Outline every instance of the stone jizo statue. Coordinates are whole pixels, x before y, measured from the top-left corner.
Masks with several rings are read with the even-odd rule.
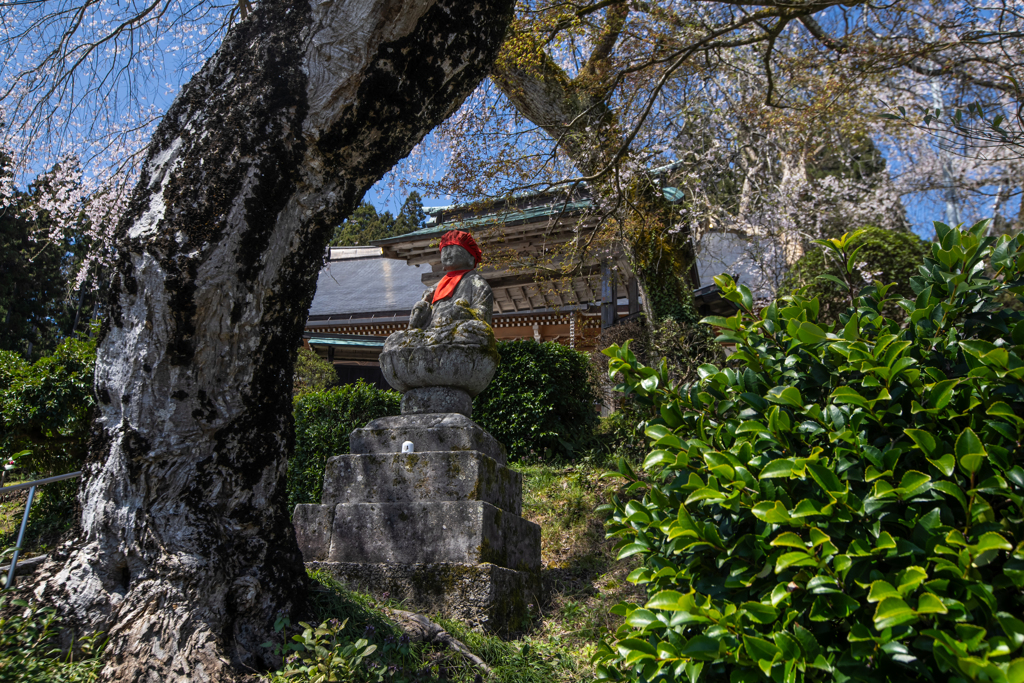
[[[493,293],[487,282],[474,270],[483,255],[470,234],[460,231],[450,231],[441,240],[441,265],[447,273],[435,288],[424,293],[423,299],[415,304],[410,316],[409,329],[439,326],[463,320],[482,320],[491,324],[493,305]]]
[[[493,309],[493,294],[489,285],[475,270],[483,255],[472,236],[463,231],[449,231],[441,239],[441,262],[446,274],[433,290],[428,290],[411,311],[408,329],[392,334],[387,340],[380,358],[381,368],[390,385],[403,393],[402,414],[456,412],[469,416],[471,408],[471,399],[482,391],[492,378],[499,360],[491,324]]]

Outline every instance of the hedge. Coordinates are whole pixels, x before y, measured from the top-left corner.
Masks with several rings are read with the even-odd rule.
[[[473,419],[506,446],[511,460],[520,460],[531,457],[571,457],[581,448],[590,444],[599,418],[595,410],[598,398],[591,379],[590,361],[587,355],[555,342],[504,341],[497,344],[501,359],[495,379],[473,402]]]
[[[290,511],[299,503],[320,504],[326,460],[331,456],[349,453],[349,434],[372,420],[400,412],[400,394],[391,390],[381,390],[360,379],[355,383],[302,394],[293,400],[296,442],[294,454],[288,463],[287,480],[288,503]]]
[[[876,227],[868,227],[857,232],[851,246],[856,252],[849,269],[827,250],[817,248],[809,249],[790,268],[779,288],[779,295],[800,294],[807,298],[816,298],[819,303],[818,321],[832,322],[852,304],[861,288],[875,281],[894,284],[888,293],[890,301],[888,309],[881,312],[889,317],[901,315],[895,302],[898,297],[913,297],[910,281],[917,273],[917,269],[930,250],[930,245],[911,232],[894,231]]]

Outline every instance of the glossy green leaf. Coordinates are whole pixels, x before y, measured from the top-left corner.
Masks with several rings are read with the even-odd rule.
[[[977,472],[987,457],[987,452],[979,439],[972,429],[966,427],[960,434],[956,441],[955,450],[958,461],[967,474],[973,474]]]
[[[1012,408],[1004,402],[998,401],[987,408],[986,414],[994,417],[998,417],[1018,425],[1024,425],[1024,420],[1014,412]],[[1019,328],[1024,332],[1024,324],[1018,323]]]
[[[926,570],[919,566],[911,566],[898,573],[896,588],[901,596],[905,597],[915,589],[928,578],[928,574]]]
[[[619,560],[638,554],[649,552],[649,548],[643,545],[636,543],[632,543],[624,546],[619,550],[617,557]]]
[[[665,590],[657,593],[644,605],[648,609],[658,609],[672,611],[683,609],[685,608],[685,603],[683,594],[673,590]]]
[[[777,501],[767,502],[759,503],[752,508],[752,512],[756,518],[768,523],[775,524],[784,523],[790,519],[787,509],[781,502]]]
[[[751,636],[745,635],[743,637],[744,647],[749,655],[755,662],[761,660],[771,661],[780,652],[775,644],[763,639]]]
[[[874,625],[877,630],[882,630],[896,626],[916,619],[916,613],[902,599],[894,597],[883,599],[878,605],[874,617]]]
[[[769,390],[766,397],[771,402],[783,405],[787,405],[799,408],[803,408],[803,402],[799,390],[794,387],[777,386]]]
[[[945,380],[931,385],[928,400],[928,406],[933,409],[940,410],[946,407],[951,399],[955,388],[960,380]]]
[[[936,442],[932,434],[924,430],[916,429],[905,429],[904,432],[913,440],[917,447],[924,451],[927,456],[934,457],[936,449]]]
[[[828,335],[817,325],[813,323],[804,321],[800,324],[797,332],[797,336],[801,342],[808,344],[818,343],[826,340]]]
[[[1020,648],[1024,643],[1024,621],[1016,617],[1005,612],[1000,612],[995,615],[997,620],[1006,637],[1010,642],[1013,650]]]
[[[627,638],[617,642],[616,646],[620,653],[627,657],[632,654],[634,654],[641,658],[645,657],[655,659],[657,655],[656,649],[644,640],[636,638]]]
[[[679,655],[683,657],[687,657],[699,660],[712,661],[717,657],[720,649],[719,641],[709,637],[703,636],[695,636],[686,642],[684,646],[679,649]]]
[[[946,614],[948,610],[939,597],[929,593],[922,593],[919,598],[918,602],[917,613],[922,614],[931,614],[935,613],[942,614]]]
[[[952,454],[948,453],[944,453],[937,459],[928,459],[929,463],[938,469],[943,475],[947,477],[951,475],[955,469],[956,461]]]
[[[793,532],[785,532],[774,538],[770,543],[770,545],[775,547],[782,546],[794,547],[803,550],[807,548],[806,542]]]
[[[901,594],[890,584],[884,581],[878,580],[871,584],[868,596],[867,601],[871,603],[879,602],[887,598],[900,598]]]
[[[868,408],[868,401],[855,390],[849,387],[838,387],[832,394],[831,399],[836,403],[853,405]]]
[[[741,604],[740,608],[745,610],[750,618],[756,622],[762,624],[766,624],[774,622],[778,615],[778,611],[775,607],[761,603],[748,601]]]
[[[795,462],[790,459],[772,460],[763,468],[758,476],[762,479],[789,477],[795,474],[803,472],[803,468],[797,468]]]
[[[661,624],[657,617],[651,611],[644,609],[637,609],[630,613],[625,621],[628,625],[639,628],[643,628],[652,624]]]
[[[978,540],[976,544],[970,545],[969,548],[972,554],[993,550],[1012,550],[1013,546],[1002,536],[995,532],[988,532],[983,534]]]
[[[782,554],[776,562],[775,569],[776,573],[780,572],[790,567],[811,566],[816,566],[818,562],[813,555],[802,551],[795,551]]]

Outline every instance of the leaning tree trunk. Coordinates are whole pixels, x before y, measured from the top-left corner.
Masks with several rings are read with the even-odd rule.
[[[613,166],[641,166],[640,162],[629,158],[628,150],[622,159],[615,158],[626,140],[619,117],[608,103],[612,73],[607,62],[625,17],[625,3],[618,3],[619,14],[609,13],[603,43],[599,42],[580,75],[573,79],[535,42],[530,50],[522,50],[522,35],[514,57],[500,57],[490,76],[520,114],[545,131],[586,176],[599,176],[589,184],[593,193],[610,205],[620,205],[616,216],[632,270],[642,291],[646,322],[652,337],[666,321],[674,322],[677,347],[685,349],[690,373],[705,362],[719,361],[720,350],[694,305],[688,274],[696,259],[689,234],[676,234],[680,220],[677,210],[666,202],[658,185],[645,173],[635,173],[627,187],[618,185],[615,173],[600,174]]]
[[[431,129],[452,112],[486,73],[511,15],[511,0],[320,0],[314,2],[263,0],[250,18],[232,29],[218,52],[181,92],[157,130],[129,209],[118,229],[119,258],[99,347],[95,383],[99,410],[82,493],[81,545],[48,579],[42,592],[81,627],[110,634],[104,678],[119,681],[222,681],[263,668],[273,660],[263,647],[278,613],[294,614],[302,599],[305,575],[285,504],[285,460],[293,445],[291,394],[293,360],[332,226],[355,207],[367,189]]]

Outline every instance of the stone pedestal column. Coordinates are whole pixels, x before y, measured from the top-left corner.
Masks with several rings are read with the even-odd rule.
[[[505,449],[490,435],[462,413],[425,413],[381,418],[352,433],[350,441],[354,454],[337,456],[327,462],[322,505],[297,505],[293,519],[306,566],[325,569],[344,582],[379,596],[385,593],[417,611],[442,614],[490,631],[516,631],[528,618],[528,605],[540,600],[540,527],[521,518],[522,476],[506,467]],[[400,453],[403,442],[413,441],[415,453]]]

